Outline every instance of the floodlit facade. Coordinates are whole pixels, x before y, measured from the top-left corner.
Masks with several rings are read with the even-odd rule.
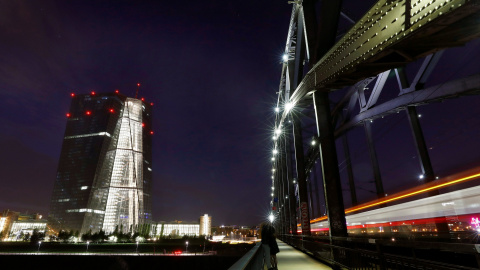
[[[204,235],[208,236],[212,234],[211,230],[212,218],[212,217],[207,214],[206,214],[200,217],[200,231],[200,235]]]
[[[32,235],[34,231],[35,230],[36,230],[40,233],[45,233],[47,226],[47,221],[45,220],[21,220],[23,221],[17,220],[19,221],[13,221],[12,224],[10,231],[8,235],[8,240],[17,240],[21,239],[22,235],[26,235],[27,234]]]
[[[151,127],[151,105],[139,99],[130,98],[117,93],[105,94],[97,94],[93,92],[89,95],[73,95],[70,110],[67,114],[67,124],[51,202],[49,225],[57,230],[69,230],[78,231],[82,234],[90,231],[94,232],[102,230],[109,233],[117,229],[124,232],[134,231],[138,225],[149,223],[152,219],[151,204],[151,177],[152,173],[151,152],[151,138],[153,134]]]
[[[199,224],[174,223],[165,223],[163,224],[158,224],[157,227],[157,232],[156,236],[159,237],[163,237],[168,236],[174,238],[186,236],[199,236]]]
[[[6,228],[7,218],[5,217],[0,217],[0,232],[3,232]]]
[[[206,214],[201,216],[198,223],[196,222],[188,222],[186,223],[182,221],[166,222],[162,222],[152,225],[151,229],[151,233],[152,237],[156,237],[161,238],[163,237],[180,238],[184,236],[199,236],[204,235],[208,236],[211,235],[211,225],[212,217]]]

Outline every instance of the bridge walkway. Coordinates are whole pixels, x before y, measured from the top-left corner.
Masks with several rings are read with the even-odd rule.
[[[316,260],[304,253],[277,239],[277,243],[281,252],[277,254],[278,268],[280,270],[299,270],[297,269],[306,270],[323,270],[332,269],[332,268]],[[265,265],[263,270],[267,270],[267,266]]]

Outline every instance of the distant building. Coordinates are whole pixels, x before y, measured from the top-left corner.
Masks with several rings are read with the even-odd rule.
[[[21,240],[21,237],[25,235],[32,235],[35,229],[40,233],[45,233],[47,229],[47,221],[42,219],[42,215],[37,213],[33,214],[22,214],[18,212],[8,210],[4,210],[0,219],[0,232],[3,232],[5,240]]]
[[[211,229],[212,221],[212,217],[207,214],[206,214],[200,217],[200,230],[199,234],[208,236],[211,235]]]
[[[152,162],[151,153],[151,138],[153,134],[151,127],[151,105],[139,99],[131,98],[117,93],[99,94],[93,92],[88,95],[72,95],[72,101],[67,117],[67,123],[50,206],[49,226],[56,230],[68,230],[79,231],[82,235],[90,230],[94,232],[102,230],[108,233],[118,228],[119,231],[128,232],[140,225],[150,223],[152,218],[151,203]]]
[[[165,222],[161,222],[154,224],[151,228],[151,236],[158,238],[168,237],[175,238],[180,238],[184,236],[200,236],[204,235],[207,236],[211,235],[211,217],[206,214],[199,218],[199,222],[185,222],[181,221]]]

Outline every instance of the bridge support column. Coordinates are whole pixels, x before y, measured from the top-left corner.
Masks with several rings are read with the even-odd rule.
[[[337,155],[334,134],[334,130],[332,125],[330,108],[328,96],[326,92],[317,91],[313,94],[313,98],[315,110],[317,131],[320,142],[320,154],[324,186],[325,199],[330,230],[330,236],[347,236],[347,230],[344,205],[339,172]]]
[[[435,180],[435,176],[429,155],[427,146],[423,134],[417,111],[415,106],[408,106],[406,110],[415,144],[419,159],[420,165],[423,175],[424,184]],[[443,53],[443,50],[434,54],[427,56],[411,84],[409,82],[405,72],[404,68],[400,68],[396,69],[397,78],[401,94],[417,90],[421,86],[423,86],[435,67]],[[446,219],[445,222],[435,223],[438,234],[441,238],[449,238],[449,229]],[[433,190],[428,193],[431,197],[439,194],[439,190]]]
[[[377,156],[374,144],[373,139],[371,128],[371,123],[368,119],[364,122],[365,136],[366,134],[367,144],[368,148],[373,171],[375,184],[376,188],[377,197],[380,198],[384,198],[385,194],[381,177],[381,173],[380,170]]]
[[[288,172],[287,163],[287,159],[288,151],[286,148],[286,138],[281,142],[283,150],[281,156],[281,176],[279,201],[280,205],[281,215],[281,233],[283,234],[288,233],[288,227],[289,222],[288,213],[288,208],[286,204],[286,195],[288,191],[288,177],[287,170]]]
[[[348,178],[352,204],[352,206],[354,206],[358,204],[356,193],[356,189],[355,188],[353,171],[351,162],[349,146],[348,143],[347,132],[344,132],[346,133],[342,136],[342,140],[343,146],[347,169]]]
[[[291,156],[291,137],[289,132],[289,136],[286,137],[286,162],[288,167],[287,178],[288,184],[287,182],[288,187],[287,202],[289,209],[289,229],[293,235],[297,235],[297,228],[296,207],[295,190],[295,186],[293,182],[293,159]],[[293,132],[293,126],[291,126],[292,130]]]
[[[303,235],[311,235],[310,224],[310,220],[307,188],[306,181],[305,168],[304,157],[303,142],[300,118],[294,117],[293,121],[295,153],[296,164],[297,178],[299,191],[300,203],[299,207],[300,207],[301,226]]]

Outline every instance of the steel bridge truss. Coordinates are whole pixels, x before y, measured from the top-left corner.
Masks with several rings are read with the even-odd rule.
[[[348,130],[360,125],[364,127],[373,168],[377,195],[382,198],[384,193],[370,126],[371,121],[403,110],[407,113],[426,182],[433,181],[435,177],[431,164],[416,110],[416,106],[463,95],[476,94],[480,91],[480,74],[425,88],[425,84],[442,56],[444,49],[462,45],[480,36],[480,0],[380,0],[341,38],[335,42],[338,22],[341,15],[341,1],[322,1],[320,14],[315,14],[316,0],[289,1],[293,5],[285,51],[278,95],[274,133],[274,147],[272,161],[272,208],[280,220],[279,230],[283,233],[297,234],[297,223],[301,223],[302,235],[310,235],[310,214],[307,181],[308,176],[317,160],[321,161],[325,202],[330,228],[330,237],[347,237],[342,192],[340,182],[335,140],[341,138],[348,158],[348,144],[344,135]],[[304,151],[302,119],[313,112],[317,134],[312,141],[318,144]],[[392,91],[385,86],[388,77],[396,79],[398,86],[398,96],[390,100],[379,102],[379,98],[383,91]],[[407,81],[404,65],[423,58],[423,62],[412,81]],[[346,93],[332,109],[328,93],[341,89]],[[350,167],[348,172],[352,203],[357,204],[352,172]]]

